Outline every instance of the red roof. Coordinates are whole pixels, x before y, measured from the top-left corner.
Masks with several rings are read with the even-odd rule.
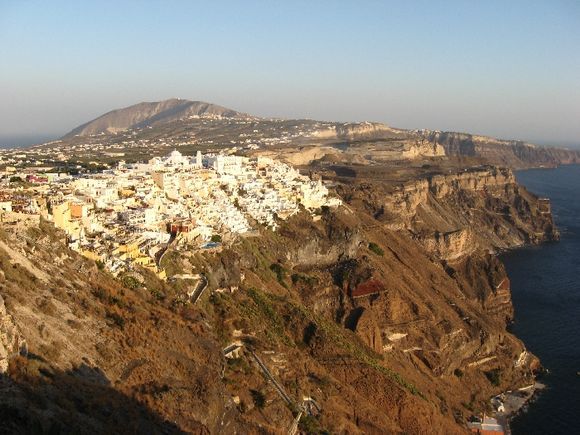
[[[380,281],[376,279],[370,279],[360,284],[354,289],[350,293],[351,297],[361,297],[382,292],[386,290],[384,284]]]

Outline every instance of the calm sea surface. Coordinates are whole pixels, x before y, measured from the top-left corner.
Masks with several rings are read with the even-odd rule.
[[[556,223],[561,232],[561,241],[511,252],[503,256],[512,285],[512,294],[516,317],[513,332],[524,341],[528,349],[538,356],[543,364],[551,372],[541,380],[548,386],[529,407],[528,411],[515,418],[511,425],[513,434],[580,434],[580,375],[580,317],[580,164],[553,169],[538,169],[521,171],[516,174],[518,181],[536,194],[550,198]]]

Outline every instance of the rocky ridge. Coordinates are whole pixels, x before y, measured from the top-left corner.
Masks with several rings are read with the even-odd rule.
[[[490,164],[499,165],[514,168],[541,167],[553,167],[564,164],[580,164],[580,151],[551,147],[543,147],[517,140],[503,140],[490,137],[464,133],[431,131],[423,130],[418,133],[428,141],[443,146],[446,156],[478,157]]]

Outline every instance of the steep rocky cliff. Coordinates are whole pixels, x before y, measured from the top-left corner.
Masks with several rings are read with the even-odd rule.
[[[504,140],[464,133],[431,131],[422,131],[421,134],[430,142],[441,145],[445,150],[447,156],[459,156],[480,157],[488,163],[516,168],[536,167],[543,166],[551,167],[564,164],[580,163],[580,151],[538,146],[521,141],[511,140]]]
[[[479,167],[451,173],[431,175],[396,186],[387,192],[379,186],[361,185],[355,192],[367,209],[372,211],[378,219],[393,229],[406,229],[412,232],[417,239],[425,241],[426,247],[432,250],[441,250],[441,256],[446,259],[456,255],[453,250],[454,245],[459,251],[473,248],[493,250],[511,248],[528,243],[535,243],[558,238],[549,209],[549,200],[537,198],[518,185],[511,170],[497,167]]]
[[[509,280],[499,260],[487,254],[519,246],[558,239],[559,235],[555,228],[547,199],[539,199],[517,184],[511,170],[493,167],[481,167],[449,174],[438,174],[414,181],[408,182],[385,191],[381,187],[364,184],[355,189],[347,188],[345,193],[353,204],[360,204],[387,228],[407,233],[445,267],[446,271],[457,280],[467,297],[481,304],[483,309],[493,314],[503,322],[512,318],[513,314],[509,292]]]
[[[396,129],[382,123],[368,122],[362,122],[358,123],[336,123],[330,126],[326,126],[311,133],[314,137],[323,138],[334,138],[343,140],[382,139],[386,137],[393,138],[403,138],[407,136],[406,130]]]
[[[190,281],[178,279],[162,282],[141,269],[115,279],[91,262],[64,248],[61,235],[43,221],[23,232],[0,233],[0,267],[6,276],[0,287],[11,323],[28,345],[28,355],[19,357],[13,344],[7,374],[0,378],[0,418],[12,431],[112,433],[122,431],[156,433],[277,433],[290,427],[300,406],[310,407],[298,425],[306,433],[464,433],[466,417],[486,408],[490,395],[529,383],[539,361],[505,327],[513,313],[506,270],[490,251],[557,238],[548,206],[516,184],[510,170],[484,167],[466,171],[425,175],[395,186],[379,181],[342,183],[335,187],[347,205],[335,210],[320,210],[314,220],[306,211],[282,223],[276,233],[261,228],[259,236],[242,238],[220,252],[195,252],[178,244],[165,255],[168,272],[207,275],[209,288],[195,305],[185,303],[184,295],[193,287]],[[224,359],[222,350],[231,346],[242,346],[237,354]]]

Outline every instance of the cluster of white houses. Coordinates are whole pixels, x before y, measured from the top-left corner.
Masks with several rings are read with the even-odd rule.
[[[191,158],[173,150],[166,158],[155,157],[146,163],[127,164],[121,161],[116,168],[101,173],[72,178],[59,178],[36,190],[42,192],[41,199],[34,199],[35,208],[67,233],[71,247],[86,256],[100,262],[113,272],[124,270],[130,264],[139,264],[163,276],[163,272],[157,268],[156,259],[171,236],[179,233],[200,247],[209,246],[212,239],[227,239],[249,231],[258,223],[276,230],[278,219],[285,219],[299,211],[301,207],[311,211],[324,206],[338,206],[341,200],[329,196],[327,188],[319,181],[313,181],[286,164],[263,157],[251,158],[233,155],[203,155],[199,152]]]

